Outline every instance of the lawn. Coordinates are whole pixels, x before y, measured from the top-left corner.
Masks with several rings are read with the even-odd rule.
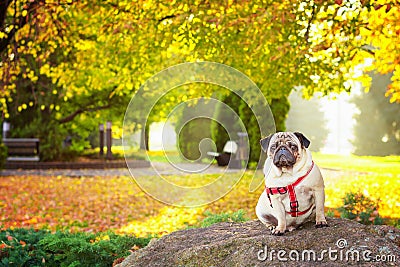
[[[333,155],[324,155],[316,152],[313,156],[314,160],[323,170],[325,181],[325,189],[327,197],[326,202],[326,206],[336,208],[342,206],[342,199],[347,192],[356,192],[361,193],[366,196],[379,203],[379,212],[381,216],[389,218],[400,218],[400,195],[398,194],[400,187],[400,156],[377,157],[367,156],[362,157],[351,155],[347,156]]]
[[[134,234],[138,236],[146,236],[150,234],[162,235],[180,229],[195,225],[204,217],[205,210],[215,213],[232,212],[242,209],[246,211],[248,218],[255,218],[254,209],[263,188],[259,187],[255,192],[249,193],[249,186],[254,173],[252,170],[246,172],[238,184],[224,197],[208,205],[195,208],[179,208],[165,205],[144,194],[131,177],[103,177],[81,178],[28,176],[14,177],[0,177],[0,223],[3,229],[21,227],[47,228],[52,230],[61,229],[69,229],[73,231],[89,231],[96,232],[110,230],[120,233]],[[400,157],[367,157],[322,155],[317,153],[314,157],[315,161],[323,170],[326,187],[326,202],[327,210],[332,210],[342,205],[342,198],[346,192],[360,192],[374,200],[379,201],[379,212],[381,216],[389,218],[400,218],[400,166]],[[193,186],[198,180],[203,184],[217,179],[219,175],[193,175],[168,177],[175,182]],[[181,201],[196,197],[205,197],[200,195],[182,197]]]
[[[381,157],[371,156],[337,155],[333,155],[317,153],[313,153],[313,159],[318,163],[320,167],[325,168],[347,171],[365,172],[382,173],[387,173],[396,175],[400,175],[400,156],[391,156]]]

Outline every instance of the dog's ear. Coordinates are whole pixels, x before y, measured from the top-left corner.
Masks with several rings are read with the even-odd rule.
[[[298,132],[294,132],[294,135],[298,138],[300,142],[303,147],[308,148],[310,144],[310,142],[302,133]]]
[[[260,143],[262,150],[266,153],[268,149],[270,141],[273,135],[271,135],[267,137],[260,140]]]

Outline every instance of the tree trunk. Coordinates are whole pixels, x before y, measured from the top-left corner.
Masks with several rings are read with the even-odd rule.
[[[149,149],[149,126],[147,123],[144,128],[143,126],[141,130],[140,141],[140,150],[144,150],[148,151]]]

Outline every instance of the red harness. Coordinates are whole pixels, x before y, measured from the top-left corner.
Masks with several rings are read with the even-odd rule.
[[[270,196],[276,194],[284,194],[288,193],[290,202],[290,211],[286,212],[289,214],[293,217],[297,217],[306,213],[314,206],[312,205],[307,209],[303,211],[299,211],[299,205],[294,188],[299,184],[306,178],[313,168],[314,167],[314,163],[312,160],[312,164],[310,168],[305,175],[304,175],[299,178],[293,183],[284,187],[265,187],[266,192],[270,203],[271,208],[272,208],[272,204]]]

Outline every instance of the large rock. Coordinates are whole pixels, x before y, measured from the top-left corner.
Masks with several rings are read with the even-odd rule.
[[[150,243],[147,247],[137,251],[125,259],[118,267],[131,266],[265,266],[341,266],[345,265],[354,266],[400,266],[400,230],[389,226],[366,226],[350,220],[328,218],[329,228],[316,229],[311,222],[306,224],[299,229],[281,236],[272,236],[259,221],[251,221],[244,223],[219,223],[207,228],[193,229],[174,232],[155,241]]]

